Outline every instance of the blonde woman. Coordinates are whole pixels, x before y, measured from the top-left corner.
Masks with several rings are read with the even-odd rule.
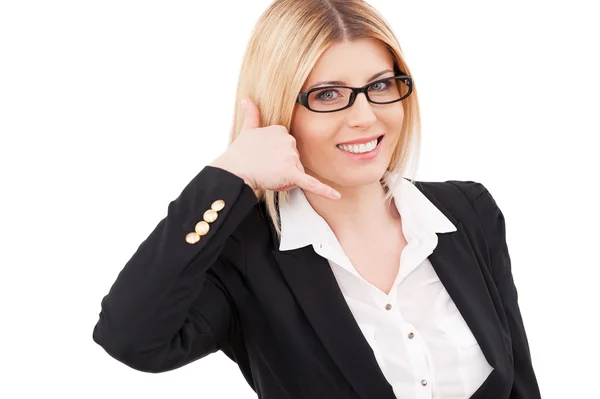
[[[471,181],[419,182],[404,176],[410,156],[418,156],[420,126],[416,85],[397,41],[384,19],[364,1],[334,0],[276,0],[259,19],[243,60],[229,149],[199,172],[168,207],[168,212],[127,263],[105,298],[92,338],[113,357],[135,369],[147,372],[163,372],[178,368],[220,350],[237,363],[245,378],[260,398],[373,398],[437,398],[534,399],[540,397],[511,271],[503,215],[484,185]]]

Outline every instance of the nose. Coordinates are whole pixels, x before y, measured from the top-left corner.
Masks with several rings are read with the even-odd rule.
[[[359,93],[356,98],[352,106],[348,109],[349,113],[349,118],[348,118],[350,126],[367,126],[375,122],[377,119],[373,109],[373,105],[368,100],[365,93]]]

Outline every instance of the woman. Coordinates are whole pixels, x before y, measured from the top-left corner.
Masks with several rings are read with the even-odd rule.
[[[137,370],[160,373],[177,368],[220,350],[234,360],[260,398],[540,398],[510,268],[503,215],[484,185],[469,181],[417,182],[403,177],[409,158],[419,146],[419,112],[416,88],[395,37],[380,15],[365,2],[342,0],[276,0],[258,21],[242,65],[237,99],[249,99],[242,110],[236,107],[230,147],[198,174],[168,206],[168,212],[125,266],[106,297],[92,338],[113,357]]]

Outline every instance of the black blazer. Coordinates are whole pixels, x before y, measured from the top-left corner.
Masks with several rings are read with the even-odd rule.
[[[246,380],[261,399],[297,398],[324,399],[340,398],[391,399],[395,396],[349,309],[326,260],[315,253],[311,246],[280,253],[278,240],[263,203],[259,203],[251,188],[235,175],[219,168],[206,166],[168,206],[168,212],[127,263],[102,301],[99,319],[93,331],[93,339],[117,360],[137,370],[154,373],[172,370],[220,350],[237,363]],[[482,184],[470,181],[413,182],[458,227],[456,232],[438,233],[439,243],[429,258],[441,280],[472,331],[493,371],[472,398],[499,399],[534,399],[540,396],[512,276],[503,215],[490,194]],[[225,204],[207,234],[193,245],[184,239],[215,200],[224,200]]]

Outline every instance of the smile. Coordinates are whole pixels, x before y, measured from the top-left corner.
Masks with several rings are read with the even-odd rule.
[[[370,141],[366,143],[356,144],[338,144],[337,147],[341,150],[350,153],[357,154],[361,154],[368,153],[372,151],[376,148],[378,144],[381,140],[383,136],[377,138]]]

